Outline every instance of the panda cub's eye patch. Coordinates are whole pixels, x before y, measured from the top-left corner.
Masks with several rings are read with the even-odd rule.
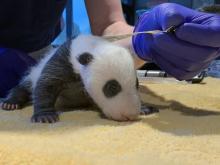
[[[122,88],[118,81],[113,79],[114,80],[111,80],[107,81],[105,85],[103,87],[103,92],[106,97],[109,98],[116,96],[120,91],[121,93]]]
[[[88,65],[93,59],[93,55],[87,52],[86,52],[82,54],[78,57],[78,59],[79,63],[83,65]]]

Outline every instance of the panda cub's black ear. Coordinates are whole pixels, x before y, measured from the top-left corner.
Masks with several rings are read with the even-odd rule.
[[[79,55],[78,60],[80,64],[84,65],[88,65],[93,59],[93,55],[91,53],[85,52],[86,53],[81,53],[83,54]]]

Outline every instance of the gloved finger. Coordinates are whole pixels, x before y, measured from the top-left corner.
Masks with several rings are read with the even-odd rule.
[[[219,49],[199,46],[182,41],[177,39],[175,36],[166,34],[167,33],[158,33],[160,34],[151,35],[141,34],[136,36],[132,38],[133,46],[135,51],[140,58],[144,60],[151,61],[154,59],[154,55],[152,53],[152,49],[157,50],[158,54],[159,54],[168,60],[169,62],[178,64],[179,68],[187,71],[191,71],[201,70],[201,68],[204,68],[208,66],[208,64],[220,55],[220,53]]]
[[[201,70],[193,71],[187,71],[183,69],[179,68],[178,63],[172,63],[167,60],[167,58],[165,58],[159,54],[158,54],[155,50],[153,54],[154,56],[154,62],[162,69],[167,73],[172,76],[179,80],[188,80],[200,73],[203,69],[204,68],[208,67],[206,66],[202,67],[202,69]]]
[[[199,46],[177,39],[174,35],[170,34],[163,33],[159,33],[154,35],[154,45],[160,54],[164,55],[170,55],[169,57],[165,57],[163,58],[167,58],[171,61],[172,60],[173,61],[178,60],[177,62],[181,63],[183,59],[184,60],[187,62],[191,62],[195,64],[204,63],[212,61],[214,59],[219,56],[219,49],[217,48],[213,48],[209,47]],[[193,71],[189,68],[185,68],[188,69],[190,70],[188,71]]]
[[[197,71],[202,69],[200,68],[204,68],[208,67],[211,62],[212,61],[204,62],[194,62],[187,60],[183,59],[179,59],[181,58],[175,56],[175,54],[168,54],[164,55],[164,54],[160,54],[160,57],[161,55],[164,59],[166,57],[168,62],[172,63],[178,66],[179,69],[184,70],[188,72],[192,72]],[[155,51],[159,53],[159,52],[161,53],[161,51],[156,48],[155,47]]]
[[[156,12],[155,13],[156,19],[158,23],[162,28],[162,30],[165,30],[172,26],[179,26],[185,22],[185,19],[184,14],[181,13],[179,9],[179,7],[183,8],[185,7],[175,4],[169,3],[165,3],[158,6],[158,11]],[[157,8],[155,9],[156,11],[157,9]]]
[[[185,7],[176,4],[168,3],[164,3],[153,8],[153,9],[142,14],[135,25],[135,27],[134,31],[137,32],[135,31],[161,30],[165,30],[172,26],[178,26],[184,23],[185,21],[185,17],[183,13],[180,13],[180,12],[179,8],[183,8]]]
[[[152,59],[152,54],[150,49],[152,46],[151,47],[153,40],[153,35],[149,34],[137,34],[139,35],[134,35],[132,38],[132,42],[133,48],[136,53],[139,57],[140,58],[143,60],[147,61],[151,61]]]
[[[148,11],[142,14],[138,20],[135,25],[134,32],[148,31],[153,30],[162,30],[161,26],[159,26],[159,25],[155,19],[155,13],[151,10],[152,11]]]
[[[213,22],[208,25],[199,24],[191,23],[186,23],[178,28],[175,33],[178,38],[189,42],[197,45],[215,47],[220,47],[220,19],[212,21]]]

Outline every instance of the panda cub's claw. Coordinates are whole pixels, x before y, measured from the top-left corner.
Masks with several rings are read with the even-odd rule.
[[[140,115],[147,115],[155,113],[158,113],[159,111],[159,109],[155,107],[149,106],[147,106],[143,104],[141,106],[141,110]]]
[[[18,109],[21,109],[21,106],[19,104],[13,103],[2,102],[0,105],[2,110],[11,111]]]
[[[35,114],[32,116],[31,121],[31,122],[36,123],[54,123],[58,121],[59,121],[59,117],[57,113],[55,112],[42,112],[44,113]]]

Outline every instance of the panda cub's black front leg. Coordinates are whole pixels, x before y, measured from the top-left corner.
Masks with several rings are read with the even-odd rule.
[[[35,89],[34,87],[33,95],[34,113],[31,119],[32,122],[53,123],[58,121],[59,119],[58,113],[55,109],[55,105],[57,98],[62,90],[64,89],[66,84],[70,82],[78,81],[78,76],[76,76],[73,72],[72,64],[69,61],[69,51],[68,44],[63,44],[65,45],[62,45],[48,62],[42,71],[41,75],[38,80]]]
[[[41,78],[36,87],[33,93],[34,111],[34,113],[31,119],[32,122],[49,123],[53,123],[59,121],[59,117],[58,114],[55,109],[55,103],[58,96],[62,88],[62,82],[56,80],[45,78]]]
[[[74,74],[72,65],[69,59],[70,55],[70,49],[71,41],[68,41],[59,47],[58,49],[48,62],[46,64],[41,73],[41,75],[38,80],[35,89],[34,87],[33,95],[34,113],[31,119],[32,122],[53,123],[58,121],[59,119],[58,113],[55,109],[55,105],[57,98],[62,90],[64,89],[66,84],[70,82],[80,81],[79,80],[79,76],[76,74]]]

